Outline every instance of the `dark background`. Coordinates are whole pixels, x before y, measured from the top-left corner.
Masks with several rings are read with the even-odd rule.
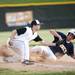
[[[43,29],[58,28],[74,28],[75,26],[75,3],[74,5],[72,4],[73,5],[69,4],[67,5],[54,5],[40,6],[31,6],[25,7],[27,6],[23,7],[3,7],[1,8],[0,6],[0,31],[6,31],[11,30],[17,27],[7,27],[7,25],[5,23],[5,13],[10,12],[23,11],[27,10],[25,11],[30,10],[34,11],[33,12],[33,17],[34,19],[38,19],[44,24],[40,27]]]

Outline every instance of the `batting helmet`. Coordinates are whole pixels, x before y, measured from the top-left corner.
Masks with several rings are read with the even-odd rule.
[[[68,34],[72,34],[74,37],[75,39],[75,29],[70,29],[68,32]]]

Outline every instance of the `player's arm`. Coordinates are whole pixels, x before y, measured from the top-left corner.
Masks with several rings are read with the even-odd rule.
[[[16,38],[15,37],[15,36],[17,33],[16,29],[15,31],[14,29],[11,34],[10,39]]]
[[[38,42],[44,41],[43,40],[38,34],[37,36],[34,40],[33,38],[33,41]]]
[[[48,46],[56,46],[56,43],[54,43],[47,41],[41,41],[41,43],[40,41],[41,45]]]
[[[60,39],[58,40],[62,40],[62,37],[58,34],[56,30],[51,29],[49,30],[52,35],[58,38]]]
[[[7,39],[7,46],[8,46],[12,45],[10,44],[10,40],[14,39],[16,34],[17,34],[17,31],[15,30],[14,29],[11,33],[10,37]]]
[[[55,46],[56,44],[57,43],[52,43],[48,41],[44,41],[39,35],[33,40],[36,42],[40,42],[40,45],[49,46]]]
[[[21,36],[20,35],[25,33],[27,30],[26,28],[21,28],[19,29],[13,30],[10,37],[11,39],[15,38],[15,35]]]

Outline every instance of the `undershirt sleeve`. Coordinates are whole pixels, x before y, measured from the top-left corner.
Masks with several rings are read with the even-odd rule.
[[[39,35],[34,39],[33,40],[33,41],[38,42],[43,40]]]
[[[18,35],[24,34],[25,33],[27,29],[25,28],[19,28],[21,29],[16,29]]]

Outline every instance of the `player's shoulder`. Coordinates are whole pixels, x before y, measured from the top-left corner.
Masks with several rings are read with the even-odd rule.
[[[74,46],[72,42],[69,43],[71,44],[69,45]]]
[[[62,32],[57,32],[62,38],[66,38],[66,34]]]
[[[25,28],[27,29],[31,29],[31,27],[26,26]]]
[[[25,27],[27,31],[32,31],[31,27],[27,27],[29,26]]]
[[[57,31],[58,34],[60,35],[64,35],[67,36],[62,32]]]

